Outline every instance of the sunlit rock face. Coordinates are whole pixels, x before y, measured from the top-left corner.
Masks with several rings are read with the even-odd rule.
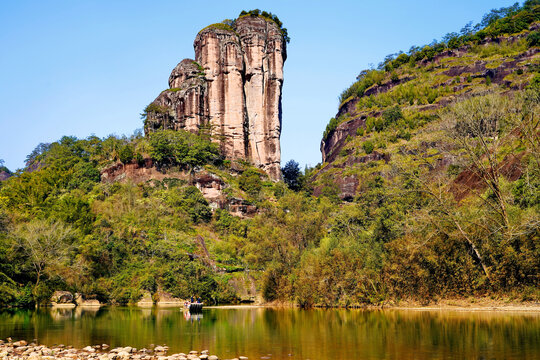
[[[222,152],[227,158],[247,160],[262,168],[274,179],[280,178],[281,95],[283,80],[283,67],[286,56],[286,44],[280,29],[274,22],[255,16],[245,16],[236,20],[233,28],[219,24],[210,26],[200,31],[194,40],[195,60],[185,59],[176,66],[169,79],[169,88],[161,93],[154,101],[149,109],[145,126],[145,133],[158,129],[182,129],[195,132],[202,128],[209,129],[215,141],[219,142]]]

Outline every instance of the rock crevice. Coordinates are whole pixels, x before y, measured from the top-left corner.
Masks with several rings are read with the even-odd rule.
[[[223,154],[230,159],[240,159],[249,161],[263,169],[274,179],[280,179],[280,162],[281,158],[280,141],[282,112],[281,101],[281,93],[283,81],[283,66],[286,59],[286,42],[278,25],[272,21],[259,16],[242,16],[235,21],[232,28],[223,24],[212,25],[198,32],[194,42],[195,60],[184,59],[173,70],[169,79],[169,88],[161,93],[147,109],[147,118],[145,124],[145,134],[160,129],[186,130],[196,132],[203,128],[209,129],[214,140],[219,143]]]

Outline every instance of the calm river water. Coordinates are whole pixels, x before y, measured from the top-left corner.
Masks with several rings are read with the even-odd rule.
[[[113,346],[131,346],[140,348],[166,344],[171,348],[170,353],[208,349],[222,359],[243,355],[252,359],[418,359],[540,359],[540,313],[531,313],[385,310],[381,311],[346,310],[308,310],[256,308],[232,309],[205,309],[202,316],[189,318],[179,308],[153,309],[105,307],[98,309],[79,309],[4,310],[0,312],[0,338],[35,339],[46,345],[63,344],[78,347],[105,343]]]

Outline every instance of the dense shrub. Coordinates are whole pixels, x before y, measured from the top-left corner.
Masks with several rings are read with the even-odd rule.
[[[383,121],[384,119],[384,123],[385,127],[389,126],[392,124],[396,123],[398,120],[403,119],[403,114],[400,107],[396,105],[383,111],[382,116]]]
[[[239,179],[239,187],[246,192],[252,197],[256,197],[258,195],[262,188],[261,174],[257,170],[250,168],[242,173]]]
[[[188,168],[199,166],[209,163],[215,163],[221,160],[220,158],[218,145],[198,135],[185,131],[162,130],[153,132],[149,135],[150,153],[151,157],[161,166],[172,166],[176,165]]]
[[[371,154],[373,152],[374,148],[374,146],[372,142],[368,140],[369,141],[365,141],[362,145],[362,147],[366,154]]]
[[[535,46],[540,46],[540,31],[534,31],[529,34],[526,39],[528,46],[532,47]]]
[[[323,134],[323,140],[327,140],[328,138],[334,131],[337,127],[338,125],[338,120],[334,118],[331,118],[329,123],[327,125]]]

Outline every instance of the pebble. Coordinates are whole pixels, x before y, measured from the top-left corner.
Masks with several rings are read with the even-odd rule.
[[[48,347],[43,345],[39,345],[35,339],[29,344],[24,340],[14,341],[10,337],[5,340],[0,340],[0,360],[219,360],[219,356],[211,355],[209,350],[191,350],[186,356],[186,353],[178,353],[168,356],[166,354],[170,348],[166,345],[150,346],[153,351],[145,348],[138,349],[130,346],[113,348],[107,351],[110,346],[106,344],[87,346],[80,349],[75,348],[61,344]],[[246,356],[241,356],[232,360],[248,360]]]

